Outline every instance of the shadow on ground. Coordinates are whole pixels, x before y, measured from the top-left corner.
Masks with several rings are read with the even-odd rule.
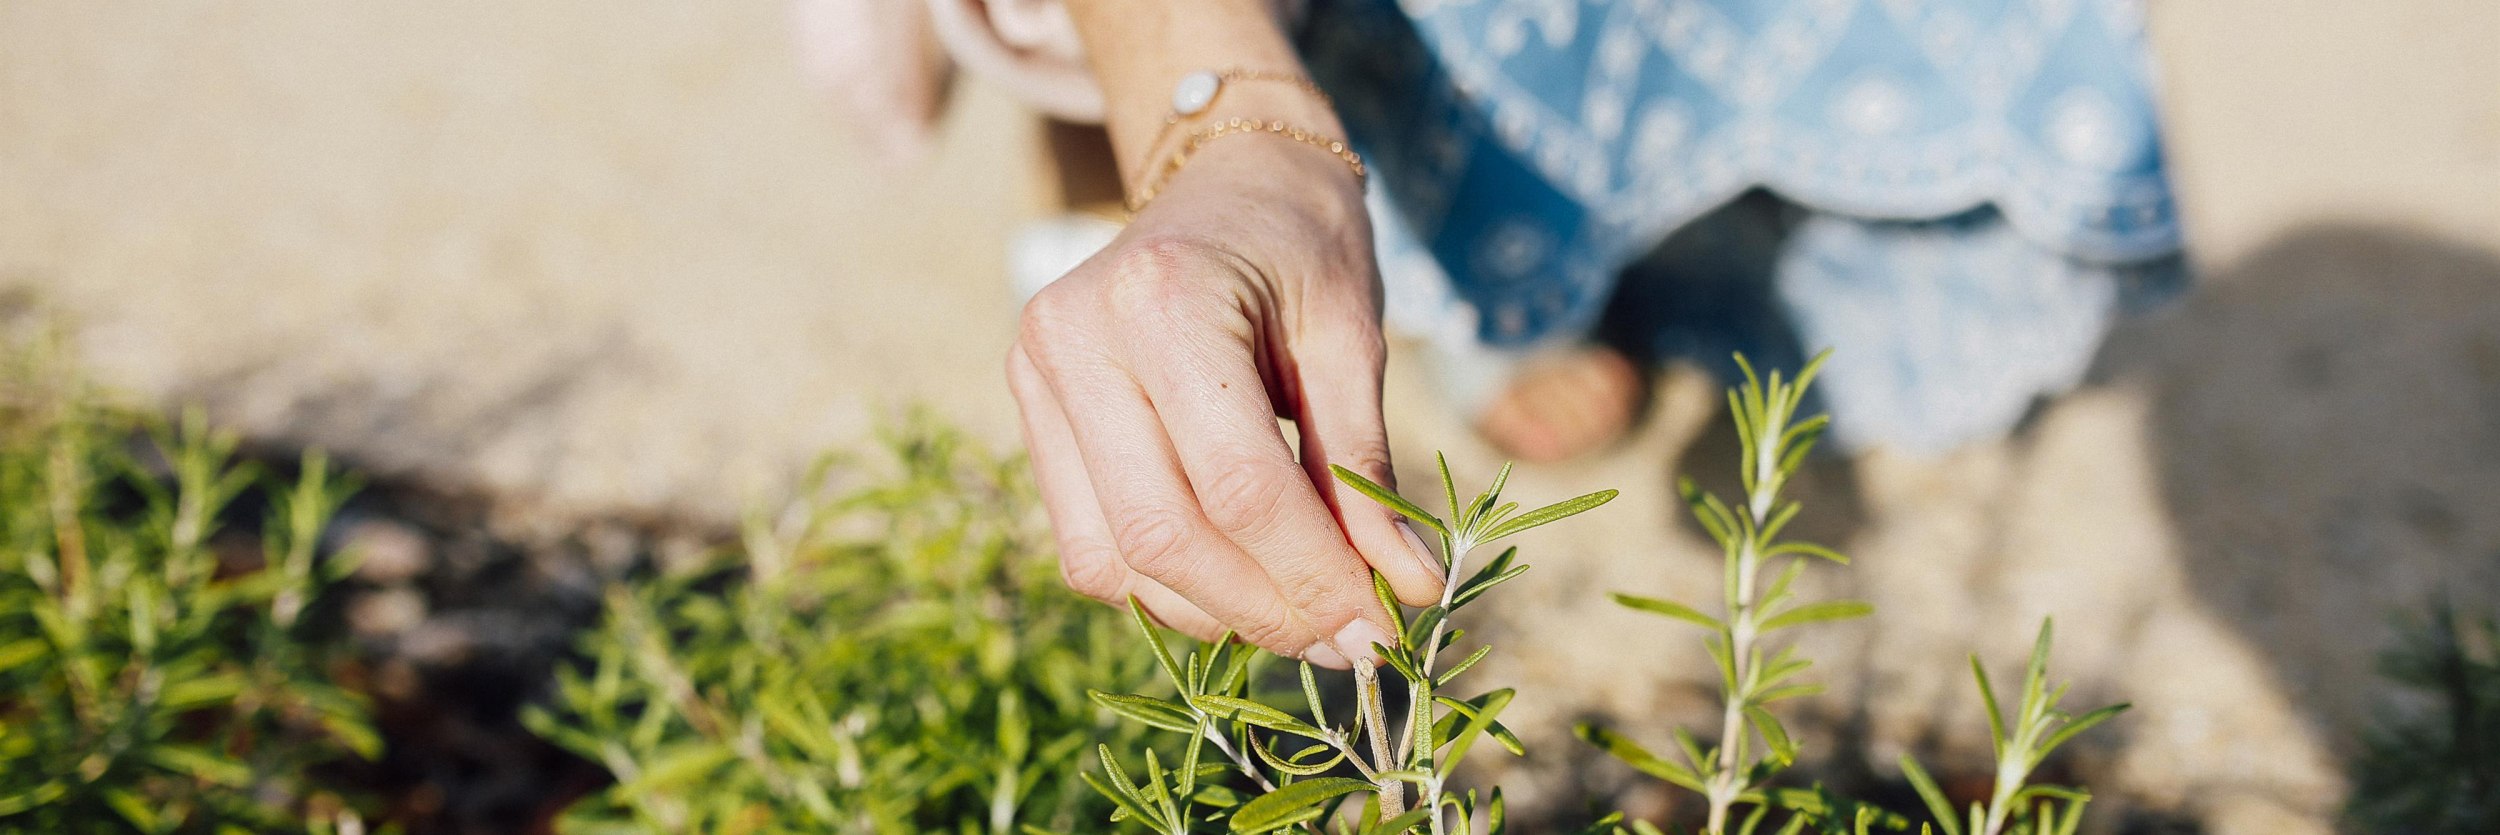
[[[2290,234],[2201,282],[2192,296],[2169,310],[2123,325],[2106,344],[2094,377],[2103,384],[2135,387],[2149,395],[2148,436],[2189,585],[2197,600],[2263,655],[2286,694],[2342,755],[2384,697],[2372,659],[2394,639],[2391,617],[2446,594],[2470,609],[2500,604],[2500,255],[2484,249],[2367,226],[2318,226]]]
[[[2314,744],[2348,758],[2362,729],[2392,702],[2374,660],[2394,640],[2393,617],[2444,594],[2465,608],[2500,609],[2500,256],[2476,247],[2380,228],[2338,225],[2303,228],[2200,278],[2183,299],[2120,324],[2107,341],[2083,390],[2047,408],[2000,447],[1910,467],[1832,460],[1811,466],[1798,487],[1817,527],[1801,535],[1883,558],[1846,575],[1843,593],[1926,611],[1878,620],[1863,645],[1818,647],[1835,661],[1890,653],[1919,660],[1988,648],[1970,629],[2045,607],[2060,614],[2061,668],[2085,683],[2078,700],[2136,699],[2167,718],[2123,721],[2052,762],[2046,779],[2098,784],[2113,796],[2095,806],[2096,832],[2266,831],[2253,821],[2323,823],[2336,802],[2293,755]],[[1985,766],[1955,734],[1969,714],[1967,674],[1841,663],[1829,714],[1797,717],[1819,753],[1800,775],[1903,810],[1918,807],[1892,777],[1897,751],[1916,751],[1966,795],[1986,793]],[[1541,748],[1543,767],[1641,817],[1681,819],[1693,811],[1597,755],[1567,746]],[[1737,440],[1718,417],[1680,447],[1670,468],[1727,491]],[[2129,779],[2186,780],[2158,799],[2116,777],[2123,754],[2141,748],[2163,765]],[[1658,715],[1627,718],[1645,728],[1709,700],[1680,678],[1649,705]],[[2148,688],[2148,677],[2184,674],[2222,691],[2184,700],[2176,688]],[[1585,821],[1592,813],[1549,807],[1550,823]],[[1710,565],[1676,568],[1686,582],[1705,577]],[[1691,537],[1679,507],[1661,507]],[[1901,582],[1937,590],[1904,596]],[[1903,522],[1894,513],[1942,514]],[[2062,566],[2102,558],[2106,567]],[[2274,810],[2251,818],[2248,803]]]

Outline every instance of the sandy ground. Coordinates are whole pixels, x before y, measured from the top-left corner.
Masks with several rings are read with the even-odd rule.
[[[1001,276],[1005,235],[1041,210],[1031,125],[990,90],[966,88],[935,159],[905,171],[859,154],[797,70],[780,5],[567,2],[523,4],[0,3],[0,283],[68,316],[100,377],[157,403],[199,402],[264,443],[324,446],[377,470],[526,496],[581,514],[658,509],[723,519],[770,493],[816,452],[857,440],[880,415],[920,401],[990,437],[1013,437],[998,368],[1015,312]],[[1820,581],[1883,607],[1869,631],[1810,643],[1829,662],[1815,726],[1880,775],[1904,745],[1964,758],[1985,745],[1958,658],[1971,650],[2014,664],[2039,616],[2059,617],[2060,668],[2080,679],[2078,699],[2135,701],[2137,714],[2079,751],[2078,768],[2108,794],[2103,821],[2141,828],[2188,818],[2229,833],[2328,831],[2341,789],[2336,762],[2374,702],[2368,654],[2386,639],[2385,614],[2443,588],[2489,604],[2500,582],[2500,214],[2500,6],[2466,0],[2367,3],[2165,0],[2153,9],[2180,186],[2204,282],[2192,299],[2118,333],[2088,388],[2047,408],[2016,437],[1934,461],[1878,455],[1819,467],[1809,481],[1812,532],[1858,555],[1858,567]],[[1670,472],[1725,470],[1735,441],[1718,427],[1708,380],[1675,370],[1645,431],[1604,462],[1523,471],[1513,492],[1535,498],[1607,483],[1626,490],[1610,521],[1545,541],[1534,581],[1496,613],[1510,653],[1485,676],[1529,682],[1517,716],[1539,759],[1512,783],[1529,803],[1558,800],[1571,782],[1626,783],[1561,736],[1570,719],[1609,716],[1651,742],[1704,707],[1699,649],[1672,628],[1595,604],[1602,588],[1697,597],[1710,587],[1714,559],[1673,509]],[[1491,463],[1406,362],[1393,376],[1392,419],[1402,451],[1444,448],[1476,479]]]
[[[1002,288],[1003,238],[1031,208],[1030,130],[1006,102],[974,89],[940,153],[921,170],[891,171],[848,150],[830,105],[799,76],[781,8],[771,3],[619,11],[598,5],[34,4],[0,8],[0,277],[48,297],[81,321],[89,356],[110,380],[164,400],[200,400],[247,431],[326,445],[376,466],[553,495],[576,506],[683,503],[711,513],[732,513],[816,450],[859,436],[881,407],[921,400],[992,433],[1011,428],[998,371],[1016,308]]]

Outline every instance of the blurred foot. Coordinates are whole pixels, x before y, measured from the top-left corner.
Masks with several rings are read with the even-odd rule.
[[[1647,374],[1620,351],[1591,346],[1524,362],[1478,417],[1476,429],[1486,440],[1512,458],[1532,463],[1552,463],[1571,459],[1602,449],[1626,435],[1649,397]]]

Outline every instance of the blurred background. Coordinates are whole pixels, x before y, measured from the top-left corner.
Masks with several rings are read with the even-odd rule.
[[[399,498],[362,535],[408,554],[412,578],[455,575],[462,536],[561,544],[509,557],[592,560],[610,538],[658,553],[663,530],[719,528],[786,494],[818,452],[855,446],[911,403],[1002,447],[1016,441],[1001,365],[1019,303],[1006,277],[1010,237],[1062,201],[1039,120],[975,78],[957,84],[934,156],[898,169],[863,149],[804,71],[784,3],[544,3],[0,2],[0,283],[12,315],[60,321],[92,377],[154,409],[196,404],[261,450],[325,448]],[[1876,603],[1871,626],[1809,638],[1833,690],[1808,710],[1823,751],[1878,771],[1904,750],[1973,762],[1987,752],[1961,656],[2019,657],[2042,615],[2057,616],[2060,665],[2085,700],[2135,702],[2135,712],[2074,755],[2108,831],[2336,832],[2360,731],[2388,702],[2372,659],[2395,640],[2390,618],[2445,593],[2465,609],[2500,604],[2500,6],[2480,0],[2166,0],[2149,5],[2168,149],[2198,277],[2187,299],[2120,327],[2084,389],[2045,406],[2012,437],[1932,459],[1878,454],[1815,465],[1804,488],[1816,537],[1858,558],[1826,588]],[[1715,583],[1716,552],[1679,511],[1672,475],[1724,471],[1736,448],[1706,374],[1668,369],[1651,416],[1625,448],[1598,461],[1522,470],[1511,492],[1529,498],[1620,486],[1618,508],[1540,540],[1536,573],[1491,615],[1504,647],[1479,676],[1522,684],[1513,720],[1536,756],[1500,777],[1520,804],[1569,806],[1590,785],[1652,807],[1666,801],[1568,739],[1569,722],[1594,715],[1667,722],[1708,708],[1699,645],[1600,600],[1603,589],[1684,595]],[[461,684],[508,713],[597,603],[552,608],[417,581],[348,621],[378,651],[429,663],[501,641],[538,641],[506,674]],[[1499,465],[1406,362],[1392,360],[1389,418],[1404,468],[1443,448],[1468,483]],[[1630,677],[1611,635],[1654,635]],[[526,755],[475,766],[530,786]]]

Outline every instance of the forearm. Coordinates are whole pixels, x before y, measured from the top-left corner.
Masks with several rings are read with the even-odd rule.
[[[1134,185],[1141,171],[1170,150],[1177,140],[1167,137],[1162,147],[1152,147],[1171,113],[1174,85],[1192,72],[1236,70],[1300,74],[1303,65],[1288,39],[1282,12],[1272,0],[1073,0],[1068,4],[1105,97],[1107,126],[1124,180]],[[1210,121],[1233,117],[1281,120],[1325,135],[1342,136],[1342,128],[1324,100],[1292,85],[1271,83],[1228,84],[1201,119]]]

